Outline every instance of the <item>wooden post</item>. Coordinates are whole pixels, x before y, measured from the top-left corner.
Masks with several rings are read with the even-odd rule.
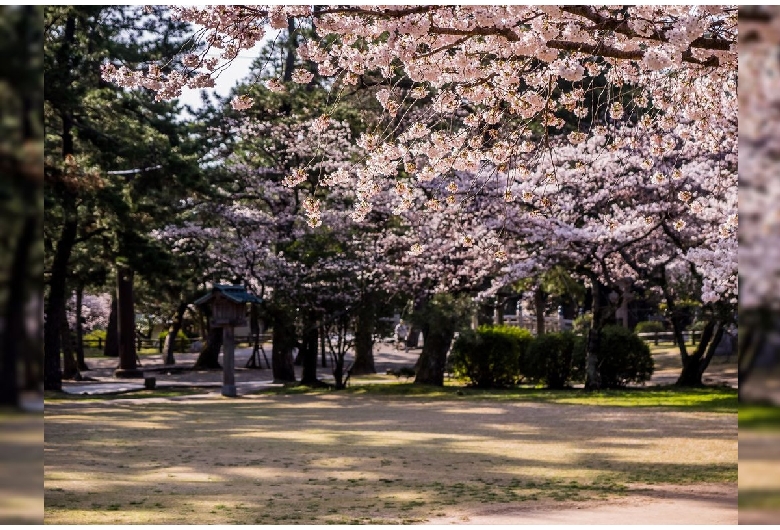
[[[659,343],[659,332],[657,331],[655,331],[654,340],[654,344],[657,346]]]
[[[223,380],[222,395],[228,397],[237,397],[235,382],[234,369],[234,330],[232,325],[225,325],[223,328]]]

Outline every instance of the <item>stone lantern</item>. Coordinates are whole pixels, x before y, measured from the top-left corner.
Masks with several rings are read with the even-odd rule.
[[[214,327],[221,327],[223,331],[223,380],[222,395],[230,397],[236,397],[234,370],[234,326],[245,326],[247,322],[247,303],[260,303],[261,299],[246,291],[244,287],[237,285],[215,285],[211,292],[195,301],[194,304],[200,307],[210,307],[211,312],[210,325]]]

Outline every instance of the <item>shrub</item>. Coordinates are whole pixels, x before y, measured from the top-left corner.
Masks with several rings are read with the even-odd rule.
[[[599,369],[602,386],[606,388],[614,388],[623,387],[632,382],[637,383],[643,383],[651,378],[654,368],[654,363],[648,345],[635,334],[622,326],[605,326],[602,331],[598,354]]]
[[[90,348],[98,348],[99,344],[103,345],[105,344],[107,332],[104,330],[95,330],[83,335],[82,339],[85,347]]]
[[[643,333],[661,332],[665,331],[663,323],[658,321],[645,321],[637,323],[634,330],[636,334]]]
[[[592,317],[591,313],[586,313],[579,316],[574,319],[572,325],[572,331],[577,334],[586,335],[590,329],[592,324]]]
[[[573,381],[581,378],[584,368],[584,358],[578,350],[583,351],[584,339],[570,332],[552,333],[540,335],[532,340],[524,357],[520,369],[522,374],[530,380],[544,383],[547,387],[556,389],[565,388]]]
[[[190,343],[185,333],[180,329],[178,332],[176,342],[175,340],[174,352],[184,353],[188,351]],[[164,342],[164,341],[168,334],[168,330],[164,330],[159,334],[159,338]]]
[[[524,329],[507,326],[480,326],[477,331],[469,330],[462,332],[454,344],[449,358],[455,376],[469,379],[471,385],[481,388],[491,388],[515,385],[518,378],[520,358],[532,338],[531,333]]]
[[[696,320],[687,328],[691,331],[698,331],[700,332],[704,330],[707,324],[707,320]]]

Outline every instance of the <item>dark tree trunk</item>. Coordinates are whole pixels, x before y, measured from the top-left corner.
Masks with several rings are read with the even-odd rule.
[[[78,370],[81,371],[88,371],[89,369],[85,362],[84,346],[83,341],[83,306],[83,293],[84,287],[82,283],[80,283],[77,288],[76,297],[76,312],[75,347]]]
[[[68,323],[67,318],[66,309],[63,304],[61,311],[61,338],[63,358],[63,374],[62,376],[64,380],[82,380],[78,367],[73,340],[73,334]]]
[[[61,310],[65,303],[69,260],[76,240],[78,226],[75,198],[65,191],[63,203],[64,222],[53,261],[49,284],[49,297],[45,307],[44,326],[44,390],[62,391],[62,378],[60,356],[61,342]],[[71,13],[66,19],[63,37],[63,44],[58,53],[58,63],[63,64],[70,64],[70,47],[75,40],[76,18]],[[73,132],[73,117],[69,110],[65,110],[61,113],[62,125],[62,156],[66,159],[74,154]]]
[[[696,387],[703,385],[703,374],[707,368],[724,334],[725,328],[722,322],[711,320],[706,325],[695,353],[686,357],[683,362],[683,366],[681,374],[676,383],[677,386]]]
[[[496,301],[494,307],[494,325],[504,325],[504,303],[506,302],[499,297]]]
[[[352,366],[351,375],[373,374],[376,373],[375,362],[373,352],[374,341],[373,334],[375,328],[376,318],[375,308],[369,305],[358,312],[355,324],[355,360]]]
[[[2,357],[0,357],[0,405],[18,406],[19,394],[18,390],[19,348],[26,336],[25,321],[25,305],[29,255],[36,236],[38,221],[35,217],[30,216],[26,218],[17,241],[11,266],[5,317],[5,326],[2,345]]]
[[[62,311],[66,298],[66,283],[68,272],[68,264],[77,234],[77,223],[74,217],[66,217],[55,254],[51,270],[49,294],[45,310],[44,337],[44,390],[62,391],[62,377],[60,357],[61,343]]]
[[[40,353],[43,349],[42,337],[40,333],[40,328],[37,328],[38,331],[31,336],[27,337],[27,346],[30,354],[23,356],[24,362],[24,383],[23,388],[30,391],[39,389],[42,380],[43,370],[43,357]],[[43,312],[43,293],[39,291],[32,294],[35,304],[33,311],[33,315],[40,316]]]
[[[206,343],[199,355],[194,366],[197,369],[220,369],[222,368],[218,361],[219,355],[223,342],[223,335],[222,328],[217,327],[213,327],[209,329]]]
[[[603,326],[603,317],[601,299],[601,285],[597,278],[593,277],[591,279],[592,285],[591,289],[592,295],[592,325],[588,335],[586,354],[586,377],[585,388],[589,390],[597,390],[601,389],[601,378],[599,368],[598,353],[600,345],[601,333]]]
[[[412,326],[409,332],[406,340],[406,344],[407,348],[415,348],[419,347],[419,338],[421,334],[421,330],[416,326]]]
[[[273,329],[272,342],[272,370],[274,382],[278,382],[283,383],[296,381],[292,354],[292,350],[295,346],[296,342],[296,336],[295,327],[292,319],[286,311],[280,310],[276,310],[272,312]]]
[[[545,327],[544,292],[542,286],[538,285],[534,292],[534,299],[536,319],[537,336],[545,334]]]
[[[321,325],[319,332],[320,345],[321,357],[321,366],[326,369],[327,366],[327,355],[325,341],[325,328]]]
[[[707,322],[695,351],[691,354],[688,353],[683,333],[685,316],[677,308],[675,298],[668,286],[665,269],[661,278],[661,285],[671,318],[672,328],[675,342],[679,350],[682,367],[681,373],[676,383],[677,386],[694,387],[703,386],[703,373],[709,365],[712,357],[723,335],[724,329],[723,323],[713,319]]]
[[[182,300],[178,306],[168,330],[163,349],[164,364],[169,365],[174,365],[175,363],[174,353],[178,334],[181,329],[183,318],[187,308],[187,303]]]
[[[117,314],[117,302],[116,295],[113,293],[112,298],[111,307],[108,325],[106,332],[106,340],[104,346],[104,356],[109,357],[119,357],[119,340]]]
[[[454,335],[454,330],[449,329],[439,330],[433,329],[429,325],[427,329],[423,328],[423,333],[424,343],[421,355],[417,363],[417,371],[415,380],[415,384],[423,384],[439,386],[443,386],[447,353]]]
[[[301,385],[316,386],[320,384],[316,374],[319,342],[318,339],[318,328],[315,315],[310,314],[305,326],[301,343],[300,353],[302,358],[302,362],[303,370],[301,380]]]
[[[330,348],[332,361],[332,371],[334,378],[336,390],[343,390],[348,384],[352,371],[351,369],[345,372],[345,358],[347,349],[346,338],[349,323],[349,319],[345,314],[340,316],[335,326],[336,334],[336,345],[334,346],[329,335],[328,342]],[[326,329],[326,333],[330,330]]]
[[[125,265],[117,263],[116,271],[117,279],[117,315],[119,342],[119,365],[114,375],[123,378],[138,378],[143,377],[143,372],[138,369],[135,333],[135,316],[133,287],[134,271]]]
[[[288,35],[287,52],[285,58],[285,64],[283,72],[283,82],[292,82],[292,76],[295,66],[297,51],[297,43],[294,20],[293,18],[288,18]]]
[[[744,390],[748,381],[758,364],[758,360],[767,340],[766,331],[767,324],[762,316],[760,312],[741,312],[739,315],[739,329],[740,336],[738,342],[738,389],[740,403],[745,400]]]

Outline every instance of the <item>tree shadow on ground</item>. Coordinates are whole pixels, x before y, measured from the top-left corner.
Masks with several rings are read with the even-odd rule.
[[[199,401],[57,403],[46,409],[46,522],[248,523],[417,522],[440,513],[486,504],[528,505],[549,502],[592,502],[627,493],[628,483],[732,482],[736,480],[736,421],[723,414],[689,414],[650,409],[625,410],[540,403],[501,403],[410,400],[326,394],[267,396]]]

